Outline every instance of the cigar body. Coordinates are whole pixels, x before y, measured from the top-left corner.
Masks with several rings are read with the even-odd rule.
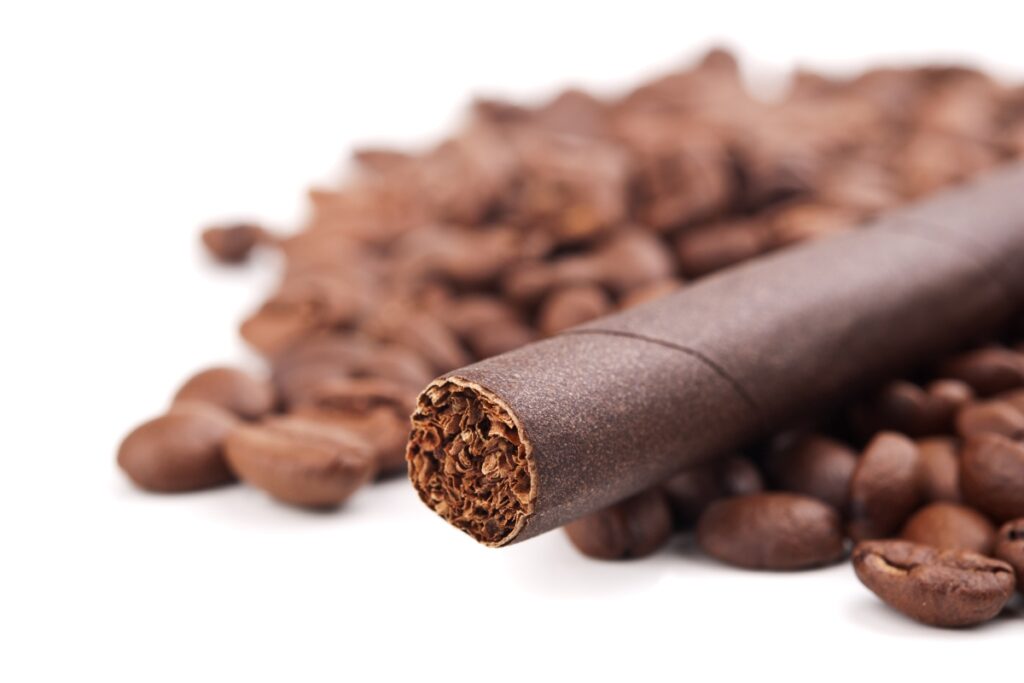
[[[449,373],[432,383],[420,397],[407,456],[414,485],[427,505],[481,542],[497,546],[534,537],[659,483],[680,469],[718,456],[883,379],[923,363],[1003,324],[1024,308],[1024,166],[1014,165],[885,216],[861,230],[789,248],[701,280],[675,294]]]

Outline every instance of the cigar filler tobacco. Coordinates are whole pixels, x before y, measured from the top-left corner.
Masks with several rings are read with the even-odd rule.
[[[980,177],[960,187],[887,214],[861,230],[793,247],[708,277],[672,295],[448,373],[431,383],[419,397],[407,454],[410,476],[423,502],[448,521],[485,545],[500,546],[536,536],[657,484],[684,467],[713,458],[886,377],[917,366],[997,328],[1024,308],[1024,165],[1013,165]]]

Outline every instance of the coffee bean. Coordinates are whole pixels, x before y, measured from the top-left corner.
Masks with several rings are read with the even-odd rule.
[[[225,443],[225,454],[232,469],[246,482],[264,490],[276,499],[286,503],[313,508],[325,508],[337,506],[349,498],[359,487],[374,475],[375,465],[370,447],[362,439],[343,429],[296,417],[272,418],[258,425],[242,425],[231,431]]]
[[[860,581],[891,607],[916,620],[929,625],[945,627],[963,627],[982,623],[997,616],[1012,595],[1014,583],[1013,569],[1007,564],[970,551],[942,550],[905,541],[863,541],[854,550],[852,558],[855,571]]]
[[[745,495],[762,492],[765,488],[764,481],[761,473],[751,459],[740,456],[733,456],[722,460],[718,467],[719,476],[722,488],[727,496]]]
[[[538,314],[537,327],[544,335],[551,335],[609,313],[613,307],[609,296],[599,287],[591,285],[587,286],[574,286],[554,291],[544,301]]]
[[[917,437],[941,434],[950,432],[957,412],[973,398],[973,392],[967,383],[949,379],[933,382],[925,389],[913,383],[901,380],[888,383],[865,404],[856,407],[854,421],[860,432],[868,434],[883,430],[891,430]]]
[[[857,463],[857,457],[853,450],[842,443],[824,436],[812,434],[797,439],[772,450],[765,459],[765,468],[773,485],[781,489],[811,496],[822,500],[837,510],[845,510],[847,506],[851,477]]]
[[[1004,524],[999,530],[995,548],[995,556],[1012,566],[1016,575],[1018,592],[1024,593],[1024,518],[1018,518]]]
[[[270,238],[260,226],[243,223],[239,224],[211,227],[204,230],[201,237],[206,248],[212,257],[218,261],[228,264],[235,264],[243,262],[248,259],[250,253],[256,245]]]
[[[117,461],[122,470],[141,488],[157,492],[181,492],[208,488],[231,482],[235,478],[223,458],[223,443],[236,421],[231,415],[212,406],[182,402],[167,414],[145,422],[126,436],[119,448]]]
[[[956,503],[937,502],[920,509],[906,522],[900,535],[905,540],[942,549],[967,550],[990,556],[995,541],[996,529],[986,517],[973,509]]]
[[[333,334],[308,339],[294,346],[274,360],[273,380],[286,406],[302,403],[320,385],[326,380],[350,378],[379,378],[404,384],[418,389],[430,381],[433,375],[432,367],[414,352],[400,345],[380,343],[363,336]]]
[[[839,560],[843,554],[843,539],[839,515],[833,508],[814,498],[790,493],[761,493],[723,499],[711,504],[700,517],[697,528],[697,539],[704,551],[719,560],[736,566],[753,569],[792,570],[827,564]]]
[[[1011,405],[1019,411],[1024,413],[1024,389],[1016,389],[996,395],[995,399]]]
[[[709,226],[683,232],[676,241],[677,257],[683,274],[688,277],[697,277],[753,257],[767,250],[769,246],[769,234],[766,226],[754,221],[738,221],[729,223],[713,224]]]
[[[636,288],[631,290],[624,295],[619,302],[620,308],[625,309],[655,300],[679,290],[683,285],[682,280],[673,278],[653,282]]]
[[[882,432],[871,441],[861,456],[851,478],[850,487],[850,521],[848,529],[850,536],[857,540],[887,537],[894,533],[924,500],[924,476],[919,454],[914,443],[904,436],[891,432]]]
[[[638,558],[652,554],[666,543],[672,533],[672,518],[670,508],[664,495],[660,490],[654,489],[640,494],[618,504],[572,522],[565,527],[568,538],[580,552],[590,557],[608,560]]]
[[[666,481],[662,486],[672,509],[675,526],[679,529],[689,529],[697,520],[706,507],[719,498],[761,492],[766,488],[761,473],[750,459],[739,455],[733,455],[702,465],[685,469]]]
[[[960,487],[958,448],[956,440],[948,437],[934,437],[916,441],[923,471],[925,499],[929,501],[938,501],[959,502],[962,498]]]
[[[343,378],[323,381],[309,392],[305,400],[293,407],[291,414],[344,429],[362,438],[371,448],[379,476],[389,476],[406,472],[405,448],[409,430],[409,416],[412,412],[417,392],[407,385],[389,380],[368,378]]]
[[[989,433],[973,437],[966,442],[961,457],[961,486],[965,502],[998,521],[1004,521],[1024,516],[1024,442],[1014,441],[998,434]]]
[[[962,438],[968,438],[985,433],[995,433],[1017,440],[1024,439],[1024,413],[1019,410],[1011,403],[993,400],[967,405],[959,413],[956,420],[957,432]]]
[[[685,529],[693,525],[709,504],[725,495],[718,469],[713,463],[684,469],[663,483],[662,487],[665,492],[671,507],[676,528]]]
[[[210,403],[233,413],[242,419],[253,420],[265,416],[275,409],[276,401],[275,391],[271,383],[234,368],[224,367],[216,367],[199,372],[183,384],[174,397],[174,401],[193,401]]]
[[[1013,350],[1001,347],[989,347],[960,355],[948,360],[941,365],[939,371],[944,376],[961,380],[968,384],[981,396],[989,396],[1008,390],[1024,387],[1024,355]]]

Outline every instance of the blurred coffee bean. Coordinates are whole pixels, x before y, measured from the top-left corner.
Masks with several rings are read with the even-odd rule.
[[[867,401],[855,408],[854,418],[855,426],[861,433],[870,434],[883,430],[892,430],[916,437],[935,435],[952,432],[954,419],[959,409],[972,399],[973,393],[968,385],[956,380],[941,380],[931,383],[926,390],[911,382],[900,380],[889,383]]]
[[[995,556],[1013,567],[1017,581],[1017,590],[1024,594],[1024,518],[1019,518],[1005,523],[999,530],[995,548]]]
[[[727,496],[747,495],[762,492],[765,488],[764,480],[760,471],[751,459],[740,456],[732,456],[721,461],[717,468],[722,488]]]
[[[642,230],[627,229],[596,247],[589,253],[566,256],[550,262],[530,264],[513,270],[502,280],[502,292],[512,301],[523,303],[534,303],[553,289],[575,285],[598,285],[620,294],[650,283],[664,280],[675,276],[675,268],[671,253],[659,238]]]
[[[537,336],[534,330],[524,324],[517,321],[509,321],[474,328],[466,333],[464,339],[465,343],[476,358],[483,359],[502,354],[520,347],[535,340]]]
[[[848,527],[849,535],[856,540],[883,538],[893,534],[924,500],[924,480],[923,469],[916,445],[905,436],[891,432],[882,432],[872,440],[861,455],[850,481],[850,521]]]
[[[1002,347],[989,347],[965,353],[947,360],[940,365],[939,372],[942,376],[958,379],[968,384],[981,396],[985,397],[1013,389],[1024,387],[1024,357],[1021,353]]]
[[[169,413],[143,423],[126,436],[118,449],[117,461],[122,470],[141,488],[157,492],[182,492],[208,488],[232,482],[235,478],[224,459],[222,447],[229,432],[236,422],[230,414],[210,405],[181,402]]]
[[[271,418],[263,424],[239,426],[231,431],[225,443],[225,454],[232,469],[246,482],[265,491],[279,501],[295,505],[314,508],[328,508],[340,505],[375,474],[375,464],[370,448],[362,439],[343,429],[296,417]]]
[[[426,312],[414,309],[410,305],[395,301],[382,306],[368,319],[364,321],[363,330],[380,340],[406,346],[430,363],[436,372],[445,372],[468,364],[470,357],[466,350],[452,331],[439,320]]]
[[[175,395],[174,401],[192,401],[209,403],[220,407],[246,420],[253,420],[265,416],[274,410],[277,401],[273,385],[268,381],[256,377],[239,369],[227,367],[214,367],[198,373],[185,382]]]
[[[663,483],[662,487],[672,508],[674,524],[677,529],[687,529],[692,527],[706,507],[719,498],[762,492],[766,486],[760,471],[751,459],[740,455],[732,455],[704,464],[684,469]]]
[[[417,390],[404,384],[382,379],[363,378],[327,379],[311,390],[305,400],[294,407],[292,414],[342,429],[360,437],[369,445],[379,475],[387,476],[406,472],[405,447],[409,429],[409,415],[413,412]]]
[[[362,336],[350,335],[326,335],[306,339],[275,358],[273,366],[273,379],[286,405],[299,403],[324,380],[348,378],[379,378],[405,384],[418,389],[430,381],[434,373],[432,367],[418,354],[400,345],[380,342]]]
[[[202,241],[210,255],[219,262],[227,264],[236,264],[246,261],[254,247],[260,243],[268,240],[269,236],[260,226],[244,223],[221,226],[216,226],[205,229],[201,234]]]
[[[942,549],[967,550],[990,556],[996,538],[996,529],[986,517],[973,509],[956,503],[938,502],[927,505],[916,512],[904,525],[900,536],[906,540]]]
[[[765,470],[772,484],[781,489],[818,498],[840,511],[846,510],[849,496],[850,481],[857,462],[857,455],[852,449],[840,442],[818,434],[810,434],[773,449],[765,458]]]
[[[550,335],[610,313],[614,308],[608,294],[599,287],[582,285],[569,287],[552,292],[543,302],[538,313],[537,326],[542,334]]]
[[[760,493],[723,499],[713,503],[702,514],[697,526],[697,538],[703,550],[716,559],[736,566],[753,569],[792,570],[827,564],[839,560],[843,554],[843,538],[839,514],[833,508],[814,498],[788,493]]]
[[[646,285],[641,286],[631,290],[624,295],[619,302],[619,307],[625,309],[655,300],[679,290],[683,285],[682,281],[674,278],[656,281]]]
[[[683,529],[693,525],[707,506],[717,499],[726,495],[717,468],[713,463],[686,468],[664,482],[662,486],[670,503],[676,528]]]
[[[1024,442],[1012,440],[998,434],[988,433],[972,437],[966,441],[961,457],[961,486],[965,502],[999,522],[1024,517]]]
[[[844,232],[857,225],[860,217],[859,213],[848,208],[812,202],[797,202],[781,208],[772,215],[770,223],[771,241],[774,245],[783,246]]]
[[[572,544],[583,554],[593,558],[609,560],[639,558],[652,554],[667,542],[672,532],[672,518],[668,503],[660,490],[652,489],[606,509],[579,519],[565,526],[565,530]]]
[[[1019,440],[1024,439],[1024,413],[1019,410],[1011,403],[993,400],[968,405],[962,409],[957,416],[956,422],[957,432],[961,437],[966,438],[986,433],[999,434],[1011,439]]]
[[[1011,405],[1019,411],[1024,413],[1024,389],[1016,389],[996,395],[996,399]]]
[[[891,607],[916,620],[929,625],[945,627],[960,627],[980,624],[997,616],[1013,594],[1014,572],[1008,564],[968,551],[938,549],[905,541],[864,541],[854,549],[852,558],[855,571],[860,581]]]
[[[682,273],[687,277],[695,278],[756,256],[769,248],[768,234],[764,225],[756,221],[736,221],[727,223],[720,223],[685,231],[677,238],[676,245],[678,259]]]
[[[956,440],[949,437],[933,437],[917,441],[917,445],[923,472],[925,499],[931,501],[961,502],[958,448]]]

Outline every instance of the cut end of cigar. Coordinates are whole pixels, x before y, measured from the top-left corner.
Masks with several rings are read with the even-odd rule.
[[[444,378],[431,383],[420,396],[412,420],[413,425],[407,452],[410,478],[424,503],[449,522],[483,544],[496,547],[509,543],[519,534],[533,511],[536,497],[536,477],[531,448],[515,415],[502,400],[481,386],[460,378]]]

